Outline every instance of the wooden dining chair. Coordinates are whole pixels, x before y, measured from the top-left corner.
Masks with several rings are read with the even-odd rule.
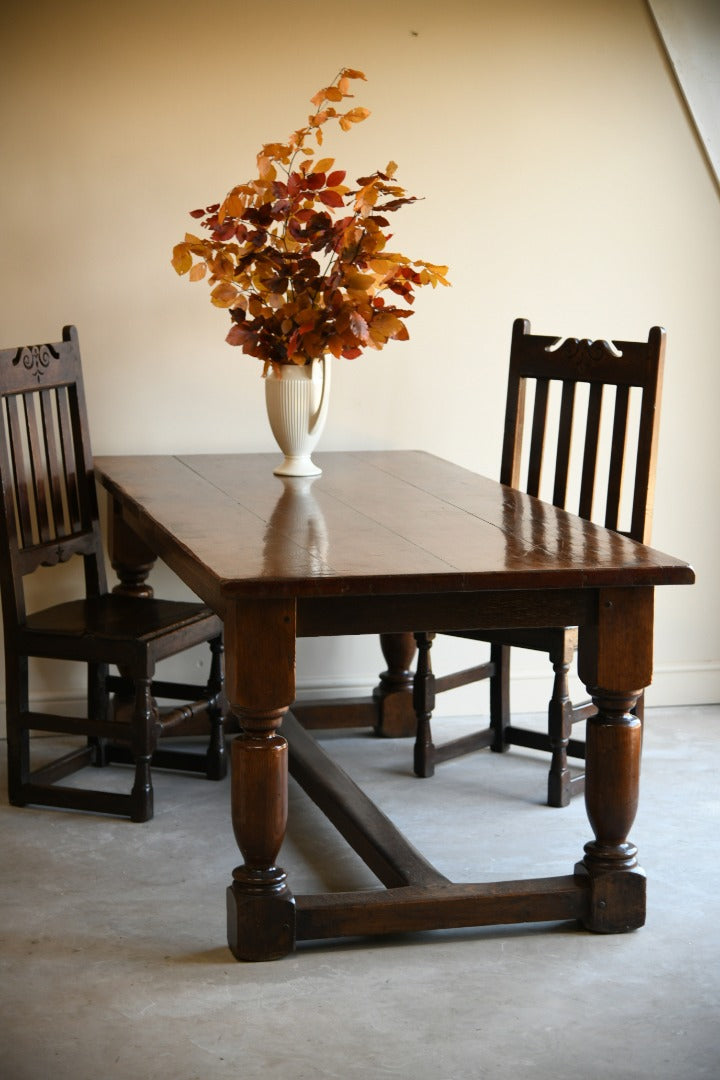
[[[222,623],[201,604],[108,593],[100,531],[77,333],[74,327],[65,327],[60,343],[0,350],[0,480],[3,488],[0,521],[1,588],[5,646],[9,800],[15,805],[33,804],[124,815],[139,823],[153,816],[151,765],[202,772],[210,779],[221,779],[227,768],[223,736]],[[29,657],[85,662],[88,674],[86,715],[80,718],[35,710],[29,702]],[[26,610],[24,579],[42,567],[55,567],[77,556],[83,560],[84,596],[38,610]],[[209,678],[205,686],[153,681],[156,663],[201,643],[210,644]],[[129,794],[76,787],[59,782],[87,764],[102,766],[115,761],[134,762],[134,784]],[[160,735],[176,733],[203,721],[209,736],[208,751],[201,753],[156,748]],[[81,737],[81,743],[48,764],[32,769],[30,755],[48,742],[29,736],[32,731]],[[184,704],[159,709],[157,698]]]
[[[651,328],[647,342],[579,340],[533,335],[528,321],[519,319],[513,324],[500,481],[646,544],[650,541],[665,335],[660,327]],[[548,805],[565,806],[584,785],[584,774],[571,775],[567,757],[585,760],[585,741],[571,738],[572,726],[596,712],[592,704],[572,705],[569,694],[568,674],[576,651],[578,631],[574,626],[545,629],[454,632],[453,636],[491,643],[489,662],[436,679],[429,658],[434,633],[417,632],[418,659],[414,685],[414,705],[418,721],[413,765],[418,776],[432,776],[435,764],[484,747],[503,753],[513,745],[549,751]],[[549,703],[547,731],[534,731],[513,724],[510,713],[510,651],[513,646],[547,653],[554,669],[554,683]],[[486,678],[490,685],[490,721],[488,727],[439,746],[433,744],[430,721],[437,693]],[[642,717],[642,696],[635,711]]]

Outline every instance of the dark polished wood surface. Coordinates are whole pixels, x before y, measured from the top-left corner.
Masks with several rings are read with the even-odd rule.
[[[238,959],[270,959],[287,954],[301,938],[573,917],[592,930],[618,932],[641,926],[645,915],[645,881],[629,836],[637,804],[641,727],[630,711],[652,675],[653,587],[694,581],[687,564],[426,453],[366,451],[315,455],[324,472],[312,481],[274,477],[275,455],[211,455],[180,457],[120,457],[95,459],[99,479],[113,497],[115,529],[111,552],[113,564],[135,590],[157,554],[225,620],[227,695],[243,733],[233,741],[233,827],[243,859],[228,891],[228,941]],[[579,626],[579,672],[599,710],[588,733],[586,804],[594,836],[571,877],[457,888],[428,868],[351,781],[328,761],[291,717],[282,723],[295,697],[295,640],[300,635],[565,625]],[[294,898],[277,859],[286,825],[288,740],[292,771],[389,889],[381,902],[375,893],[339,898]]]
[[[198,563],[212,588],[214,602],[226,595],[331,596],[501,589],[684,583],[693,580],[686,564],[477,474],[423,452],[336,452],[316,455],[324,473],[309,481],[272,476],[275,455],[100,458],[96,464],[109,491],[138,504],[131,516],[145,517],[145,527],[162,544],[162,533],[173,536],[173,546],[185,548],[174,557]]]

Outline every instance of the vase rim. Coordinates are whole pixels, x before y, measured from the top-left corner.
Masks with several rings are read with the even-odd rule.
[[[282,379],[289,373],[296,373],[294,377],[299,378],[305,377],[307,378],[311,377],[315,365],[329,362],[329,357],[319,357],[314,359],[303,365],[298,365],[290,363],[281,364],[276,368],[271,368],[267,375]]]

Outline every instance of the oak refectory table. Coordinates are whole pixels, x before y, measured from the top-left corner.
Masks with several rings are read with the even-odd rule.
[[[227,891],[229,946],[238,959],[267,961],[291,953],[297,941],[455,927],[574,919],[595,932],[623,932],[642,926],[645,916],[645,878],[628,835],[637,809],[642,723],[631,713],[639,694],[652,680],[653,587],[694,581],[688,564],[422,451],[328,453],[315,455],[323,474],[313,479],[274,477],[275,455],[126,456],[97,458],[95,471],[112,499],[111,557],[125,588],[140,590],[155,557],[159,557],[224,620],[227,697],[240,732],[232,741],[232,823],[242,860]],[[343,771],[336,767],[289,710],[295,699],[295,653],[297,637],[376,633],[406,637],[411,631],[551,626],[579,626],[578,671],[598,709],[586,735],[586,808],[593,835],[582,858],[567,876],[455,885],[433,868]],[[285,872],[276,862],[286,829],[288,757],[292,773],[378,877],[384,889],[293,897]]]

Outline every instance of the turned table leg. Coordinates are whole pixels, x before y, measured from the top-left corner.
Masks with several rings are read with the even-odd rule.
[[[112,500],[108,540],[108,547],[111,564],[119,579],[119,584],[113,588],[113,592],[119,594],[152,598],[153,590],[146,580],[153,567],[157,557],[143,542],[124,520],[120,504]]]
[[[416,652],[414,633],[380,633],[380,644],[388,669],[381,673],[379,683],[372,693],[377,710],[376,734],[388,737],[410,737],[415,735],[417,724],[412,698],[413,682],[413,674],[411,668]]]
[[[603,590],[600,594],[597,626],[580,629],[579,671],[599,712],[587,721],[586,742],[585,795],[587,813],[595,838],[585,845],[585,855],[575,872],[590,877],[591,901],[586,927],[597,932],[624,932],[644,925],[646,898],[645,874],[638,865],[636,847],[628,838],[637,810],[643,725],[631,711],[644,687],[650,683],[652,674],[653,591],[649,588]]]
[[[231,796],[233,830],[244,862],[233,870],[233,881],[227,890],[228,944],[236,959],[253,961],[279,959],[293,950],[295,942],[295,903],[287,883],[285,871],[276,863],[287,824],[288,742],[277,732],[290,702],[294,701],[295,623],[294,602],[279,601],[252,601],[232,605],[225,614],[226,686],[230,707],[241,729],[231,746],[232,774]]]
[[[108,536],[108,550],[111,564],[119,579],[119,583],[113,587],[112,592],[121,595],[149,598],[154,597],[154,591],[147,579],[156,561],[157,557],[143,542],[124,520],[120,504],[112,499],[110,506],[110,514]],[[110,706],[113,718],[117,720],[132,712],[134,705],[134,696],[131,691],[126,694],[118,692],[112,695]],[[128,668],[122,666],[119,671],[124,678],[131,680],[131,674]]]

